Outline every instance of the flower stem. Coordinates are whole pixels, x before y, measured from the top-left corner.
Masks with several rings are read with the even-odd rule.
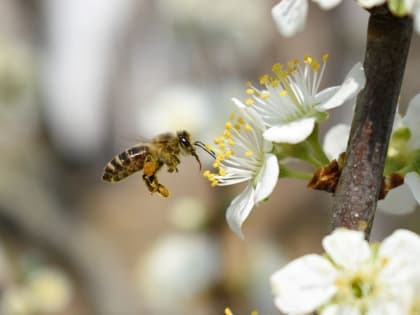
[[[306,180],[310,180],[313,176],[313,174],[311,173],[300,171],[293,170],[285,167],[282,165],[280,165],[280,173],[279,178],[293,178]]]
[[[333,204],[332,227],[346,227],[351,229],[364,231],[366,238],[369,238],[381,185],[384,163],[404,71],[412,34],[413,24],[412,18],[408,17],[401,18],[393,16],[385,5],[371,10],[368,27],[367,42],[364,64],[367,82],[365,87],[358,96],[350,135],[350,139],[342,172],[335,193]]]
[[[314,155],[321,165],[322,166],[326,165],[330,162],[323,149],[319,141],[319,136],[318,138],[319,131],[319,127],[317,122],[313,131],[310,136],[306,139],[306,143],[310,146],[310,150],[313,155]]]

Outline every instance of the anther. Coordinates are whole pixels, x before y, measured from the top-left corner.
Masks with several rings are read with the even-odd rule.
[[[248,105],[253,105],[254,104],[254,100],[250,98],[248,98],[247,100],[246,98],[245,104]]]

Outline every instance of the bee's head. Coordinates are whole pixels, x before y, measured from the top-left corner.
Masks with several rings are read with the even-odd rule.
[[[199,164],[201,170],[201,163],[198,156],[192,143],[191,136],[187,131],[183,130],[177,132],[177,136],[179,141],[179,145],[181,149],[181,153],[185,154],[189,154],[194,156]]]

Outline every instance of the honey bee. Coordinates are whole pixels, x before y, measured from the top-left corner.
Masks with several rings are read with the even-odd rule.
[[[187,131],[183,130],[176,133],[168,133],[161,134],[152,139],[149,143],[140,143],[124,151],[112,159],[105,167],[102,177],[103,180],[109,182],[117,182],[122,180],[138,171],[143,171],[142,178],[151,194],[156,192],[163,197],[168,197],[170,193],[168,189],[158,181],[157,173],[165,164],[169,173],[178,172],[178,166],[180,162],[179,155],[191,155],[195,157],[201,170],[201,162],[195,150],[194,145],[208,151],[204,143],[200,141],[192,142],[191,136]]]

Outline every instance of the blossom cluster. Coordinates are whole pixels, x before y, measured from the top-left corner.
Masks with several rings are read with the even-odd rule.
[[[230,119],[225,125],[225,129],[222,135],[214,139],[215,148],[208,148],[214,152],[215,160],[213,166],[218,172],[205,171],[204,176],[210,180],[213,186],[223,186],[246,182],[246,189],[234,199],[227,210],[227,221],[232,230],[242,237],[241,226],[255,205],[268,198],[275,186],[279,177],[292,175],[281,163],[291,157],[306,161],[315,167],[319,167],[329,162],[317,140],[318,124],[328,117],[327,111],[342,105],[364,88],[365,78],[362,66],[359,62],[353,67],[341,85],[319,90],[328,57],[324,55],[321,62],[310,56],[305,56],[302,64],[296,60],[290,61],[286,65],[276,64],[272,67],[273,73],[261,76],[260,80],[261,89],[249,83],[245,93],[249,96],[242,102],[234,97],[233,101],[237,108],[237,113],[232,113]]]
[[[203,175],[208,178],[213,186],[226,186],[243,182],[247,184],[245,189],[232,201],[226,212],[227,223],[232,230],[243,238],[241,227],[255,206],[268,199],[280,178],[289,177],[310,180],[313,174],[301,172],[285,166],[290,159],[298,159],[307,163],[315,169],[323,168],[344,152],[351,127],[340,124],[334,127],[326,134],[323,148],[318,140],[318,125],[328,118],[328,110],[341,106],[359,92],[365,86],[365,76],[361,63],[356,63],[340,85],[320,90],[321,82],[326,66],[328,55],[323,55],[321,62],[310,56],[305,56],[302,63],[296,60],[289,61],[286,65],[277,63],[272,68],[272,74],[266,74],[260,77],[258,87],[248,81],[246,91],[246,98],[242,101],[236,98],[232,98],[237,110],[231,114],[222,134],[214,139],[215,147],[209,146],[209,150],[213,151],[215,159],[213,166],[217,171],[206,170]],[[384,177],[396,174],[403,178],[404,184],[390,191],[386,199],[379,202],[379,208],[389,213],[402,214],[412,212],[420,202],[420,93],[410,103],[404,118],[397,114],[386,160]]]
[[[340,85],[320,90],[328,55],[323,55],[320,61],[310,56],[304,56],[303,61],[293,60],[285,64],[275,64],[272,68],[272,73],[261,76],[258,85],[248,82],[245,100],[232,99],[237,111],[231,115],[221,136],[214,138],[215,147],[207,147],[215,160],[213,166],[215,172],[208,170],[204,173],[213,186],[225,186],[245,182],[247,187],[230,203],[226,213],[227,221],[232,230],[243,238],[242,225],[256,205],[268,199],[280,178],[287,177],[310,179],[313,175],[285,167],[289,159],[298,159],[307,163],[317,170],[316,174],[344,156],[339,154],[345,151],[351,127],[341,124],[333,127],[325,136],[323,147],[318,138],[319,124],[328,119],[328,111],[342,105],[355,96],[365,85],[365,77],[362,65],[357,62]],[[323,255],[309,254],[292,261],[271,276],[271,283],[275,304],[282,313],[289,315],[317,314],[322,315],[368,315],[391,314],[414,315],[420,314],[420,236],[407,230],[397,230],[381,243],[368,243],[363,232],[339,228],[323,239],[322,245],[325,251]],[[387,152],[384,173],[384,182],[395,175],[401,180],[389,193],[386,199],[379,202],[379,208],[389,213],[402,214],[413,211],[420,203],[420,93],[410,103],[404,117],[397,113]],[[304,29],[308,8],[308,0],[282,0],[271,11],[280,34],[291,36]],[[367,9],[386,4],[391,13],[401,17],[409,15],[414,17],[416,30],[420,33],[420,0],[356,0],[359,5]],[[325,9],[330,9],[338,5],[342,0],[312,0]],[[232,315],[231,309],[225,309],[225,315]]]

